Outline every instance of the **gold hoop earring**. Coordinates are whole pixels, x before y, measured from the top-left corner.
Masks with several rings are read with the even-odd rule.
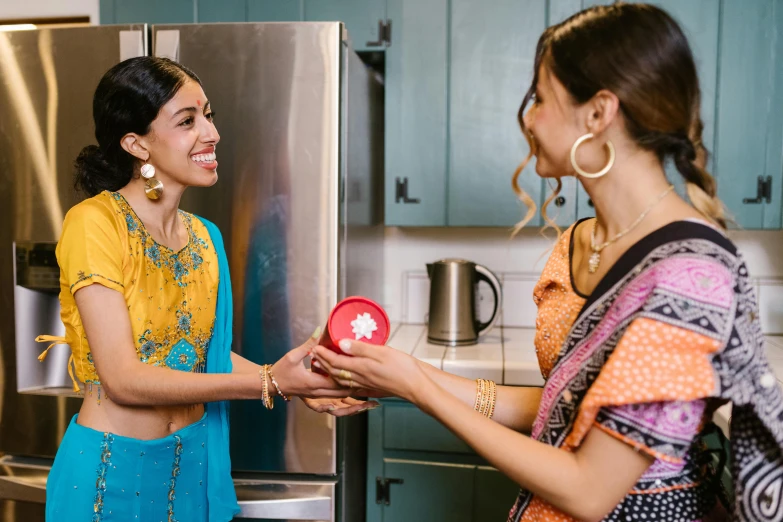
[[[151,200],[157,200],[161,197],[163,190],[163,183],[159,180],[154,178],[156,171],[154,166],[146,162],[140,169],[141,176],[145,179],[145,195]]]
[[[593,138],[594,137],[593,133],[587,133],[576,140],[571,149],[570,156],[571,163],[573,168],[580,176],[591,179],[599,178],[605,175],[613,166],[615,159],[615,151],[611,141],[607,139],[606,146],[608,153],[608,162],[600,171],[593,173],[586,172],[577,164],[576,157],[576,152],[578,148],[583,142]]]

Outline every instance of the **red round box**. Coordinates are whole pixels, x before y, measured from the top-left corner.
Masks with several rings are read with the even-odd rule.
[[[344,299],[337,304],[331,312],[325,328],[317,344],[327,348],[338,354],[347,355],[339,347],[337,343],[343,339],[349,339],[377,345],[382,345],[387,342],[390,334],[390,324],[387,314],[381,306],[368,298],[357,296],[352,296]],[[375,329],[370,332],[370,337],[362,336],[358,339],[352,322],[364,320],[366,325],[370,326],[374,322]],[[325,375],[327,374],[321,369],[313,366],[312,371]]]

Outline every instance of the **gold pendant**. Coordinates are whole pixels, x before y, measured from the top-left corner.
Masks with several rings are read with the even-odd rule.
[[[591,274],[596,272],[600,263],[600,252],[594,251],[589,258],[588,265],[588,269]]]

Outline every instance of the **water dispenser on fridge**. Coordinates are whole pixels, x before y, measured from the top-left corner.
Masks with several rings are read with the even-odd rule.
[[[19,393],[26,393],[50,395],[75,395],[68,372],[70,349],[67,345],[57,344],[49,350],[45,364],[37,358],[46,347],[34,341],[37,336],[43,334],[62,337],[65,332],[60,316],[59,289],[59,269],[55,254],[56,242],[15,242],[14,247],[14,318],[16,333],[16,355],[17,389]]]

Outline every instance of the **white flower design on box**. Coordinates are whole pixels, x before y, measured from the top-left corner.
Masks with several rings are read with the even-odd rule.
[[[351,321],[352,331],[355,335],[355,339],[359,340],[363,338],[372,339],[373,332],[377,331],[378,327],[376,322],[368,312],[363,314],[358,314],[355,320]]]

